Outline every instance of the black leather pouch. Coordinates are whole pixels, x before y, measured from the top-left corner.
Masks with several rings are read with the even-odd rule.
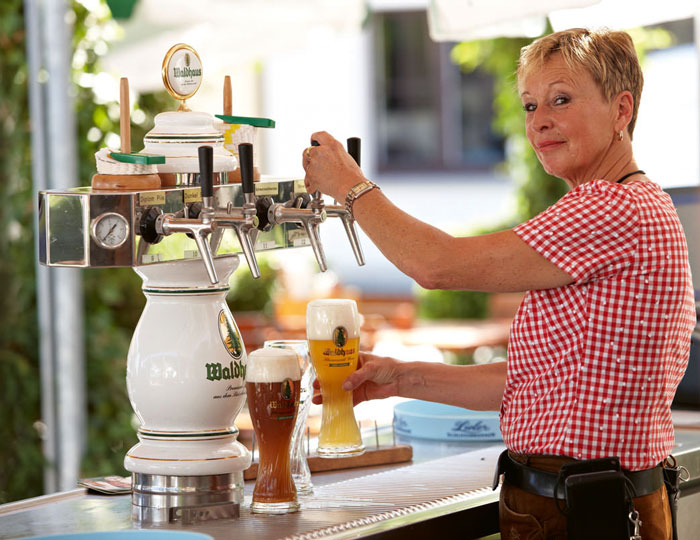
[[[622,472],[617,458],[604,458],[594,460],[580,461],[565,465],[561,469],[558,487],[563,488],[569,540],[616,540],[629,539],[633,530],[629,515],[633,508],[627,480]]]

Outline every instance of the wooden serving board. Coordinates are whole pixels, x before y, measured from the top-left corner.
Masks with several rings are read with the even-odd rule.
[[[307,458],[310,471],[314,473],[327,471],[357,468],[396,463],[401,463],[411,461],[413,454],[413,450],[411,445],[402,444],[393,446],[381,446],[377,448],[368,448],[363,455],[341,458],[332,458],[320,457],[314,454]],[[258,464],[255,460],[248,469],[244,471],[244,480],[250,480],[255,479],[257,475]]]

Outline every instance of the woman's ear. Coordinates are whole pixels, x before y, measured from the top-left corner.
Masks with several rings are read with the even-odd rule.
[[[614,101],[614,105],[616,113],[615,126],[616,131],[625,130],[630,122],[632,118],[634,110],[634,100],[630,91],[624,90],[618,94]]]

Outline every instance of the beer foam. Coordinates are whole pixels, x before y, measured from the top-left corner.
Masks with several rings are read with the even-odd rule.
[[[264,348],[253,351],[249,354],[246,369],[246,381],[254,383],[267,382],[265,383],[280,382],[286,379],[299,380],[301,377],[297,354],[291,349],[268,348]]]
[[[332,340],[336,327],[343,326],[348,331],[348,338],[359,338],[360,320],[355,301],[348,299],[321,299],[309,302],[307,306],[306,324],[307,338],[313,340]]]

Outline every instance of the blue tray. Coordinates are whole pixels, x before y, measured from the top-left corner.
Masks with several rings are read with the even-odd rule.
[[[494,411],[475,411],[453,406],[419,400],[412,400],[397,404],[394,408],[394,428],[397,434],[408,437],[441,441],[465,441],[469,442],[488,441],[499,441],[503,439],[500,432],[498,413]]]

